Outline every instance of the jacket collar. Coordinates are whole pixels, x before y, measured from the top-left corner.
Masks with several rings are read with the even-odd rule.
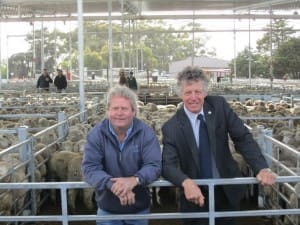
[[[184,110],[183,105],[177,112],[176,114],[183,134],[187,141],[189,149],[192,151],[192,154],[197,166],[199,166],[198,148],[196,143],[191,125],[189,119],[186,114]],[[208,131],[208,133],[211,145],[211,149],[214,155],[216,155],[215,144],[215,121],[215,110],[205,99],[203,107],[203,111]]]
[[[178,123],[179,123],[181,131],[182,132],[187,144],[188,144],[188,148],[187,149],[191,151],[192,157],[195,162],[198,171],[200,170],[198,149],[194,136],[193,130],[188,117],[185,112],[183,107],[181,107],[177,112],[176,114]]]
[[[205,101],[203,106],[203,110],[204,114],[209,137],[210,147],[211,150],[214,155],[215,157],[216,155],[216,144],[215,146],[216,140],[215,133],[216,125],[215,123],[216,115],[214,107],[206,101]]]

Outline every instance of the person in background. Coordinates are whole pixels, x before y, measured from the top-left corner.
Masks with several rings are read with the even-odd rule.
[[[207,186],[199,186],[192,180],[197,179],[230,178],[243,177],[237,163],[234,159],[228,145],[230,136],[237,150],[243,157],[253,171],[258,181],[263,185],[270,185],[274,184],[276,178],[274,174],[268,169],[268,165],[252,135],[244,125],[244,123],[232,109],[223,97],[219,96],[212,96],[208,95],[208,88],[209,80],[200,68],[188,66],[179,73],[177,78],[178,92],[181,99],[184,105],[162,126],[163,143],[162,162],[162,176],[175,185],[179,187],[180,212],[207,212],[209,199]],[[239,208],[239,204],[246,190],[245,185],[217,185],[214,190],[215,194],[215,206],[217,211],[235,210]],[[209,225],[208,218],[192,218],[184,220],[184,225]],[[216,225],[234,225],[233,218],[216,218]]]
[[[130,74],[128,78],[127,77],[128,86],[129,88],[136,92],[138,87],[137,84],[136,78],[134,77],[133,72],[134,71],[130,71]]]
[[[144,214],[149,213],[150,209],[150,194],[147,186],[159,178],[161,171],[161,151],[159,142],[153,129],[137,118],[137,97],[135,93],[127,87],[118,85],[110,89],[107,99],[107,117],[99,123],[88,133],[84,150],[84,155],[82,163],[82,173],[85,181],[95,188],[95,196],[98,208],[97,215],[129,214],[127,213]],[[97,225],[147,225],[149,220],[125,220],[97,221]]]
[[[48,92],[49,90],[50,83],[53,83],[53,81],[49,74],[47,69],[43,69],[43,72],[39,77],[37,81],[37,83],[36,87],[43,92],[44,91]]]
[[[95,80],[95,76],[96,78],[95,72],[92,72],[92,77],[91,75],[92,80]]]
[[[128,86],[128,83],[127,78],[126,78],[124,69],[120,69],[119,74],[119,85],[123,85]]]
[[[217,83],[220,83],[221,81],[221,75],[218,74],[217,77]]]
[[[56,86],[58,94],[59,93],[64,93],[67,86],[67,80],[61,69],[57,69],[57,74],[54,80],[54,85]]]

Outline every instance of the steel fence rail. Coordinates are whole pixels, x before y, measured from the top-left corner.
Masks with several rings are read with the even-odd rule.
[[[272,209],[233,211],[228,211],[224,212],[220,211],[216,212],[214,208],[214,194],[213,190],[216,185],[250,184],[256,184],[259,182],[254,178],[247,177],[247,178],[217,179],[213,179],[193,180],[199,185],[208,185],[209,189],[209,212],[195,213],[153,213],[141,215],[129,214],[101,216],[91,215],[68,215],[67,200],[67,189],[90,188],[91,186],[84,182],[53,182],[31,183],[0,183],[0,189],[60,189],[61,197],[61,215],[50,215],[28,216],[0,216],[0,221],[4,222],[28,221],[61,221],[64,225],[68,225],[70,221],[85,221],[108,220],[133,219],[172,219],[195,218],[209,218],[209,225],[215,225],[215,218],[222,217],[242,217],[246,216],[250,217],[261,216],[294,215],[300,215],[300,208],[294,209]],[[282,176],[276,178],[276,183],[282,183],[287,182],[296,183],[300,183],[300,176]],[[171,183],[165,180],[159,180],[148,186],[151,187],[173,186]],[[297,193],[299,198],[300,193]]]

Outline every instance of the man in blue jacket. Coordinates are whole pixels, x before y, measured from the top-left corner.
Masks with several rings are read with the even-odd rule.
[[[137,98],[134,92],[125,86],[118,86],[111,89],[108,94],[107,105],[107,117],[94,127],[87,135],[87,140],[84,151],[84,156],[82,164],[82,170],[85,181],[95,187],[96,196],[96,200],[98,208],[97,215],[126,214],[131,213],[142,214],[149,213],[150,209],[150,195],[147,186],[156,180],[161,175],[161,151],[159,142],[154,132],[150,127],[140,120],[136,118],[137,110]],[[97,225],[147,225],[149,220],[127,220],[109,220],[97,221]]]

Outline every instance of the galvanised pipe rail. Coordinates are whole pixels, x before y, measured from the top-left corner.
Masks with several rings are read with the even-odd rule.
[[[0,221],[12,222],[21,221],[62,221],[64,225],[68,225],[68,221],[86,221],[107,220],[134,219],[171,219],[194,218],[209,218],[209,225],[215,225],[215,218],[222,217],[264,216],[279,215],[300,215],[300,208],[296,209],[286,209],[264,210],[249,210],[237,211],[215,212],[214,207],[214,191],[213,193],[214,186],[219,185],[246,184],[256,184],[259,182],[254,178],[234,178],[232,179],[213,179],[193,180],[199,185],[209,185],[209,212],[199,213],[152,213],[143,215],[129,214],[103,216],[85,215],[80,215],[72,216],[68,215],[67,202],[67,189],[82,188],[89,188],[90,186],[84,182],[54,182],[32,183],[0,183],[0,189],[60,189],[62,214],[60,216],[56,215],[34,216],[0,216]],[[281,177],[277,177],[276,181],[277,183],[292,182],[300,182],[300,176],[283,176]],[[148,186],[153,187],[174,186],[170,182],[163,180],[159,180]]]

